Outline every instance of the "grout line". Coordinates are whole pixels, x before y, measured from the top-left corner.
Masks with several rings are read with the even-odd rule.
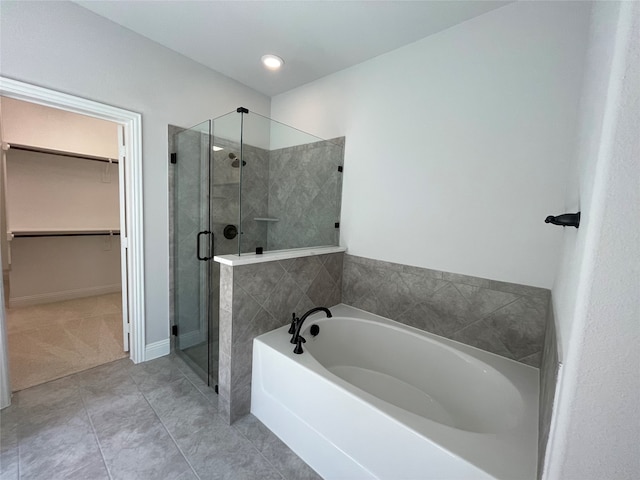
[[[112,475],[107,462],[96,430],[90,414],[88,410],[83,396],[81,392],[79,392],[81,401],[86,414],[90,424],[94,437],[99,449],[102,460],[110,480],[114,478]]]
[[[283,480],[289,480],[280,469],[275,466],[256,446],[249,438],[245,437],[249,442],[252,446],[258,453],[274,470],[276,472],[280,475]],[[296,479],[291,479],[294,480]]]
[[[214,403],[212,399],[208,397],[205,393],[201,391],[199,387],[187,376],[183,370],[178,367],[179,369],[183,374],[185,379],[195,388],[198,393],[204,397],[207,402],[212,404]],[[205,388],[209,388],[213,391],[209,386],[205,384]]]
[[[280,469],[275,466],[263,453],[254,443],[250,437],[246,435],[239,429],[233,425],[228,426],[236,431],[239,435],[247,440],[258,454],[281,476],[282,480],[296,480],[294,479],[288,479]],[[252,415],[250,413],[244,416]]]
[[[518,296],[517,298],[499,307],[487,314],[481,318],[483,320],[488,318],[500,310],[522,299],[524,297],[522,296]]]
[[[188,458],[178,444],[174,437],[169,430],[158,413],[153,406],[149,401],[145,393],[138,388],[139,393],[140,392],[160,423],[163,427],[179,452],[183,457],[185,461],[194,474],[197,479],[201,480],[201,478],[198,474],[194,467],[191,463]],[[180,372],[185,379],[189,380],[181,369],[177,367]],[[173,382],[167,382],[165,385],[172,383]]]
[[[442,279],[435,279],[438,281],[442,282],[442,284],[436,287],[427,297],[432,297],[433,295],[447,286],[452,283],[446,280]]]

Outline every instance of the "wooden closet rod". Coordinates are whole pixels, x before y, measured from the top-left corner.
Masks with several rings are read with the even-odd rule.
[[[93,161],[97,161],[107,163],[112,163],[117,164],[119,163],[117,159],[110,159],[106,157],[92,156],[54,150],[37,147],[26,146],[22,145],[10,144],[8,149],[12,150],[12,149],[32,152],[49,154],[68,157],[88,160]]]

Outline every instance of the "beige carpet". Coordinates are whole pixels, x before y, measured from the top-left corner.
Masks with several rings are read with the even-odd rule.
[[[7,327],[9,358],[12,391],[17,391],[122,358],[128,355],[123,349],[121,295],[117,293],[41,305],[7,309]]]

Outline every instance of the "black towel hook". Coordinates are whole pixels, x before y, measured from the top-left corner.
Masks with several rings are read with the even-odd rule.
[[[568,226],[572,226],[578,228],[580,223],[581,212],[573,213],[564,214],[556,216],[547,216],[544,223],[551,223],[555,225]]]

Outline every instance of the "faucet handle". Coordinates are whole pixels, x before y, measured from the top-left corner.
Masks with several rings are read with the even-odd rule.
[[[293,351],[294,354],[301,354],[303,353],[303,349],[301,345],[302,343],[306,343],[306,340],[300,335],[299,335],[296,341],[296,346]]]
[[[294,334],[296,330],[296,326],[298,319],[296,316],[295,312],[293,313],[292,314],[292,318],[290,327],[288,331],[288,334]]]

